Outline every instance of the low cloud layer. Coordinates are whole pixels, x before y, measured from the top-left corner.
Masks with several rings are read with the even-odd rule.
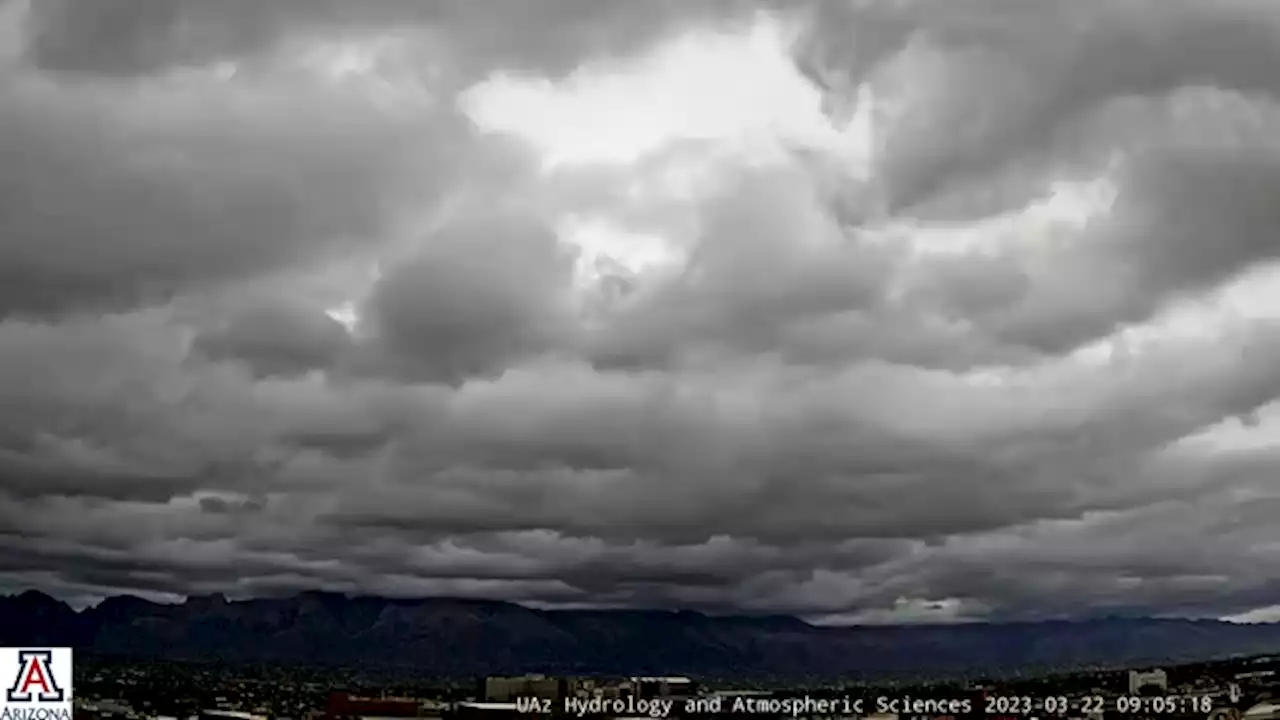
[[[178,2],[38,2],[0,1],[0,434],[0,591],[36,587],[81,603],[109,594],[254,596],[317,588],[382,594],[489,596],[545,605],[635,606],[794,613],[829,622],[904,622],[1115,614],[1265,617],[1280,601],[1276,478],[1280,476],[1280,143],[1280,7],[1271,2],[960,0],[890,2],[439,2]],[[717,96],[732,112],[651,113],[656,101]]]

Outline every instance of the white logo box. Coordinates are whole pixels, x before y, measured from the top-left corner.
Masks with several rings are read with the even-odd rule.
[[[72,720],[74,691],[73,684],[73,650],[65,647],[29,647],[17,648],[0,648],[0,720]]]

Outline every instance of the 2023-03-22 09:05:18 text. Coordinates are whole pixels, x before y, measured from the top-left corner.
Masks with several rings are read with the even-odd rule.
[[[1174,695],[1154,696],[1122,695],[1111,697],[1092,695],[1076,697],[1054,696],[996,695],[983,698],[984,712],[989,715],[1022,715],[1029,716],[1090,715],[1110,712],[1125,715],[1138,715],[1173,716],[1192,715],[1207,716],[1213,709],[1212,699],[1206,695]]]

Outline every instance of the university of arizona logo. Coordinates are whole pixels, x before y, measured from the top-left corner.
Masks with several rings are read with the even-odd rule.
[[[68,648],[0,648],[0,692],[0,720],[72,720],[72,650]]]
[[[12,687],[7,690],[7,701],[24,703],[31,702],[65,702],[65,692],[58,683],[52,662],[54,650],[50,649],[37,650],[31,649],[18,649],[19,671]]]

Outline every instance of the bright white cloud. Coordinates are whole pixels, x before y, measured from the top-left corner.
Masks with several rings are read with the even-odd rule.
[[[733,145],[741,152],[769,158],[782,143],[841,150],[842,157],[865,161],[868,153],[865,121],[848,134],[834,127],[822,109],[822,95],[796,68],[789,53],[790,33],[781,21],[763,14],[751,27],[738,31],[695,31],[666,42],[639,59],[585,65],[560,82],[500,73],[470,89],[462,98],[463,107],[483,129],[520,136],[538,148],[549,166],[588,163],[631,163],[674,142],[703,140]]]
[[[686,253],[665,239],[649,234],[631,232],[604,218],[581,217],[570,215],[561,221],[559,230],[562,241],[578,249],[577,272],[583,281],[598,280],[600,275],[620,270],[629,275],[642,275],[653,271],[678,270],[686,260]]]

